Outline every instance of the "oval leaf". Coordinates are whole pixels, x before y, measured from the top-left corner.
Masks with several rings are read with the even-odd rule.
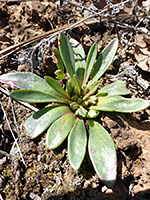
[[[70,107],[64,106],[54,106],[50,107],[44,108],[40,110],[39,111],[34,113],[25,121],[24,126],[26,131],[26,135],[31,138],[35,138],[44,132],[50,125],[52,123],[58,118],[64,114],[64,113],[71,112],[69,108]]]
[[[55,102],[68,103],[69,101],[69,100],[59,97],[54,96],[49,94],[38,91],[32,90],[25,90],[21,89],[23,90],[19,90],[11,92],[10,95],[13,99],[20,101],[31,103],[38,103]]]
[[[83,120],[77,119],[76,122],[73,127],[68,137],[68,152],[69,160],[71,164],[74,169],[79,169],[84,158],[86,150],[87,138],[86,131],[85,127],[84,122]]]
[[[119,96],[108,96],[100,98],[97,104],[97,106],[91,106],[92,109],[104,111],[109,111],[122,112],[126,113],[135,112],[142,110],[148,107],[149,107],[149,102],[145,100],[141,99],[134,99],[126,98]]]
[[[91,80],[96,81],[101,77],[108,68],[112,62],[116,52],[118,45],[118,39],[115,39],[111,41],[104,49],[100,54],[98,57],[98,58],[93,68],[93,71]]]
[[[46,140],[46,144],[48,149],[52,149],[56,148],[64,141],[71,129],[75,120],[75,117],[73,113],[69,113],[64,115],[63,116],[55,121],[50,127],[47,132]]]
[[[1,75],[0,78],[0,82],[5,83],[11,83],[12,85],[21,89],[30,89],[40,91],[45,93],[49,93],[56,96],[57,94],[49,85],[45,80],[34,74],[30,72],[16,72],[14,73],[10,73]]]
[[[45,76],[45,79],[50,86],[55,90],[65,97],[66,98],[68,98],[69,100],[70,96],[62,87],[56,80],[51,77],[47,76]]]
[[[109,187],[111,188],[114,186],[116,178],[116,174],[117,160],[115,146],[113,141],[111,137],[108,133],[99,123],[92,120],[88,120],[89,126],[89,138],[88,147],[90,158],[96,172],[102,181],[103,182]]]
[[[94,64],[95,62],[95,61],[97,54],[98,47],[96,43],[94,43],[90,49],[87,57],[86,65],[83,84],[84,86],[86,84],[88,80]]]
[[[130,94],[130,92],[126,87],[126,82],[121,80],[119,80],[106,86],[100,90],[98,91],[97,96],[102,96],[100,95],[104,96],[117,95],[126,95]]]

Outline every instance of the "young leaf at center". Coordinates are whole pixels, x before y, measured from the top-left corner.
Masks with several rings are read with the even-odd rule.
[[[50,86],[64,97],[69,99],[70,97],[70,96],[62,87],[56,80],[51,77],[47,76],[45,76],[45,79]]]

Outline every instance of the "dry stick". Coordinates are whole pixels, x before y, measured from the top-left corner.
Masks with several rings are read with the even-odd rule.
[[[129,25],[128,24],[113,20],[112,18],[109,18],[110,21],[114,23],[115,21],[118,27],[119,26],[122,28],[129,28],[137,32],[144,34],[148,36],[150,36],[150,33],[148,32],[146,33],[139,28]],[[146,16],[142,15],[138,17],[143,17],[143,18]]]
[[[15,136],[12,130],[8,119],[5,111],[1,101],[0,102],[0,103],[2,110],[4,114],[4,118],[5,118],[9,129],[13,137],[14,141],[16,144],[21,158],[24,165],[25,165],[25,162],[22,154],[19,146],[16,138],[15,137]]]
[[[138,65],[141,61],[142,62],[150,57],[150,55],[147,55],[146,57],[138,61],[137,60],[137,64],[136,62],[134,66]]]
[[[12,100],[10,96],[9,95],[9,99],[11,107],[14,120],[14,123],[16,127],[18,135],[19,135],[19,129],[17,123],[14,109],[12,104]]]
[[[66,25],[62,27],[57,28],[53,30],[48,31],[48,32],[43,34],[39,36],[35,36],[35,37],[22,42],[18,44],[13,45],[5,49],[0,51],[0,59],[1,59],[15,52],[23,47],[27,46],[42,39],[51,35],[53,36],[52,37],[52,38],[58,35],[60,31],[65,31],[70,29],[71,28],[75,28],[79,26],[83,25],[82,20],[72,25]],[[93,21],[90,21],[86,24],[91,24],[96,22],[92,20]],[[83,21],[85,21],[84,18]],[[55,34],[53,35],[51,34]]]
[[[39,36],[35,36],[35,37],[28,40],[20,43],[18,44],[13,45],[5,49],[0,51],[0,59],[1,59],[15,52],[21,48],[38,41],[42,39],[51,35],[53,36],[50,37],[52,38],[58,35],[60,31],[64,32],[65,31],[85,25],[85,21],[86,21],[86,25],[92,24],[97,22],[94,20],[87,21],[92,18],[99,16],[102,17],[101,15],[109,10],[106,8],[101,11],[92,15],[89,16],[85,18],[83,18],[79,21],[71,25],[66,25],[62,27],[57,28],[53,30],[48,31],[48,32],[43,34]],[[131,0],[126,0],[125,2],[119,3],[112,6],[111,5],[109,9],[111,9],[119,5],[122,5],[130,1]],[[106,16],[103,20],[103,21],[107,19],[107,17]],[[55,34],[53,35],[51,34]]]
[[[9,95],[9,101],[10,103],[13,116],[14,124],[15,124],[18,136],[20,135],[20,133],[17,123],[15,112],[13,106],[11,97]]]
[[[7,157],[10,158],[10,154],[9,154],[6,152],[2,150],[0,150],[0,154],[2,154]]]

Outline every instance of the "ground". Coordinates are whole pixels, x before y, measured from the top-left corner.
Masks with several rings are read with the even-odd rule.
[[[150,147],[149,143],[150,139],[150,109],[131,114],[111,113],[101,113],[99,120],[112,137],[115,143],[118,158],[117,179],[114,189],[108,189],[100,180],[88,159],[85,158],[80,170],[73,170],[68,161],[67,152],[67,142],[65,141],[60,147],[53,151],[46,148],[45,143],[45,134],[32,141],[27,138],[22,124],[33,111],[33,109],[25,106],[9,98],[6,93],[12,89],[10,86],[2,85],[5,92],[1,90],[0,95],[1,100],[0,119],[0,199],[29,199],[55,200],[60,199],[67,200],[106,200],[146,200],[150,199]],[[50,38],[46,40],[39,39],[26,46],[27,41],[53,30],[63,29],[74,23],[90,15],[89,10],[84,8],[91,8],[93,12],[102,11],[106,5],[105,1],[72,1],[76,6],[63,1],[38,0],[40,1],[24,1],[0,2],[0,74],[17,71],[31,71],[43,77],[45,75],[52,75],[56,68],[54,58],[51,50],[53,46],[57,46],[57,36],[55,40]],[[119,41],[119,46],[113,63],[101,79],[101,87],[117,80],[126,80],[128,89],[130,90],[132,97],[137,97],[150,100],[149,91],[150,93],[150,62],[148,58],[150,46],[150,20],[149,9],[142,6],[144,1],[138,1],[138,4],[132,1],[132,4],[119,5],[116,10],[112,8],[104,13],[101,18],[86,20],[83,25],[79,24],[78,27],[69,28],[65,33],[79,41],[85,47],[86,55],[90,47],[94,42],[98,43],[98,48],[100,52],[108,43],[112,39],[118,37]],[[45,105],[32,105],[36,108],[40,108]],[[15,137],[19,146],[13,141]],[[18,47],[14,47],[18,44],[22,44]],[[7,48],[14,46],[12,50]],[[48,36],[55,34],[55,31]],[[113,1],[118,3],[121,1]]]

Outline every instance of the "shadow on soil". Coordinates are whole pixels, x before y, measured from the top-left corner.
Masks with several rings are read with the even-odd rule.
[[[133,194],[129,195],[129,193],[127,189],[124,184],[119,181],[117,185],[115,187],[112,193],[112,190],[102,193],[99,188],[93,188],[90,186],[85,189],[79,188],[81,189],[78,189],[73,192],[67,192],[69,193],[55,195],[48,193],[41,198],[41,200],[150,200],[150,189],[140,192],[136,193],[138,194]]]
[[[145,112],[143,110],[143,114],[140,114],[140,118],[142,119],[138,119],[137,117],[133,116],[133,114],[127,113],[108,113],[106,114],[110,119],[114,121],[123,128],[126,128],[127,124],[126,126],[126,122],[130,127],[135,128],[138,130],[144,130],[142,131],[150,130],[150,126],[149,115]],[[138,116],[138,113],[137,114]]]

